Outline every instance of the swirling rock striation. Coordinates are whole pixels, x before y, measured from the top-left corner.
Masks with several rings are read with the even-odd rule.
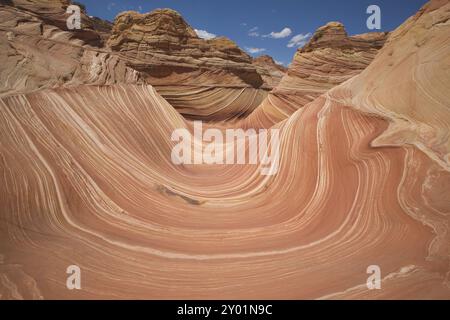
[[[348,36],[343,24],[336,22],[331,22],[317,30],[307,44],[298,50],[286,74],[272,92],[268,99],[251,117],[257,118],[261,125],[267,127],[277,123],[285,119],[297,110],[334,87],[352,78],[362,72],[374,59],[388,37],[388,33],[370,33],[352,36]]]
[[[158,9],[146,14],[142,14],[131,11],[121,13],[116,17],[110,38],[108,43],[112,50],[119,52],[125,57],[130,60],[130,64],[136,69],[144,72],[149,76],[149,81],[152,85],[165,84],[172,84],[177,85],[181,76],[186,84],[198,84],[196,71],[210,71],[208,77],[202,78],[202,83],[217,85],[227,84],[232,85],[247,85],[257,88],[262,86],[263,82],[255,67],[252,63],[252,58],[244,52],[232,41],[223,37],[219,37],[207,40],[199,38],[194,30],[183,18],[178,12],[170,9]],[[194,77],[188,77],[184,74],[193,72]],[[229,77],[228,81],[221,76]]]
[[[262,55],[253,59],[253,64],[263,68],[257,68],[261,75],[265,83],[271,87],[274,88],[277,86],[287,71],[287,68],[275,62],[273,58],[267,55]]]
[[[450,27],[449,16],[450,6],[447,1],[432,1],[415,15],[409,19],[391,35],[388,41],[375,60],[365,71],[345,84],[339,91],[350,91],[352,99],[343,102],[363,111],[377,114],[390,120],[390,128],[375,142],[379,144],[401,145],[406,143],[415,145],[444,167],[450,168],[450,102],[449,98],[450,86],[450,42],[449,33]]]
[[[219,37],[207,40],[199,38],[194,30],[177,11],[169,9],[158,9],[146,14],[142,14],[131,11],[122,13],[116,17],[108,44],[114,52],[119,52],[122,58],[127,60],[128,65],[146,75],[147,82],[153,85],[164,98],[187,117],[211,121],[220,121],[247,116],[259,105],[282,76],[282,67],[277,68],[274,63],[266,64],[256,62],[232,41],[224,37]]]
[[[299,82],[292,81],[293,94],[284,96],[285,106],[295,109],[272,128],[280,129],[280,165],[276,176],[262,176],[258,165],[176,165],[171,161],[172,134],[175,129],[184,128],[192,132],[193,126],[150,85],[120,84],[108,86],[81,85],[68,88],[47,89],[0,98],[0,299],[194,299],[450,299],[450,171],[445,162],[445,134],[450,116],[445,108],[450,92],[446,78],[449,62],[450,1],[431,1],[416,15],[396,30],[384,48],[364,72],[300,107],[294,96]],[[66,290],[66,268],[71,265],[78,265],[82,272],[82,290]],[[368,265],[381,267],[381,290],[367,290]],[[389,90],[393,77],[399,85],[394,96]],[[430,130],[428,142],[420,135],[427,124]],[[238,126],[236,122],[222,122],[220,129]],[[261,119],[253,118],[253,126],[258,128]]]
[[[108,85],[118,83],[145,83],[139,72],[127,66],[125,62],[118,57],[102,47],[105,29],[108,24],[82,14],[82,31],[67,31],[66,21],[68,17],[66,9],[70,2],[66,1],[22,1],[16,0],[0,5],[0,57],[2,64],[0,71],[0,95],[8,95],[16,93],[24,93],[46,88],[84,84]],[[96,27],[99,32],[92,28],[105,23],[104,27]]]
[[[69,16],[65,9],[72,3],[66,0],[46,1],[13,0],[0,5],[0,38],[0,55],[6,63],[0,72],[0,95],[31,92],[39,89],[82,84],[105,85],[120,83],[136,84],[141,83],[150,83],[176,108],[186,117],[214,121],[220,121],[247,116],[263,101],[267,94],[279,81],[282,75],[282,69],[272,64],[253,63],[253,59],[228,38],[220,37],[208,40],[200,39],[178,12],[168,9],[159,9],[147,14],[139,14],[135,12],[126,12],[119,15],[114,24],[87,15],[82,11],[82,30],[67,30],[66,20]]]

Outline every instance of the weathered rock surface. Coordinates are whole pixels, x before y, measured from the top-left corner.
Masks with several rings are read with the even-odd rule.
[[[352,78],[362,72],[373,60],[387,39],[388,33],[371,33],[353,36],[348,36],[344,26],[338,22],[331,22],[318,29],[307,44],[298,50],[286,74],[282,79],[280,83],[273,91],[270,97],[252,116],[259,118],[262,125],[270,126],[284,119],[303,106],[312,101],[332,88]]]
[[[306,83],[293,77],[286,79],[283,89],[292,91],[275,102],[279,110],[289,110],[273,128],[280,129],[280,161],[277,175],[261,176],[259,164],[175,165],[171,158],[173,130],[183,128],[192,133],[193,122],[186,119],[149,85],[78,86],[0,97],[0,299],[450,299],[450,170],[447,161],[449,135],[450,1],[434,0],[394,32],[385,46],[363,72],[305,104],[300,99]],[[66,290],[67,265],[78,265],[82,272],[82,290]],[[367,290],[368,265],[381,268],[381,290]],[[254,128],[261,125],[261,118],[248,117],[246,124]],[[222,122],[219,131],[239,124],[234,122]],[[274,106],[274,94],[264,101]],[[198,140],[191,153],[199,152]],[[267,117],[265,125],[277,117]],[[229,145],[218,144],[224,151]],[[318,82],[318,92],[325,87]]]
[[[66,20],[68,16],[65,12],[68,1],[12,1],[7,4],[0,4],[0,59],[2,63],[0,70],[0,95],[27,92],[46,88],[70,85],[87,84],[107,85],[117,83],[142,83],[143,80],[138,72],[126,66],[125,62],[117,56],[102,48],[102,35],[93,29],[86,28],[81,31],[66,31]],[[97,25],[105,23],[84,16],[83,25],[87,20]]]
[[[388,41],[371,65],[358,76],[345,84],[339,91],[349,91],[351,98],[342,100],[342,102],[364,111],[377,114],[390,120],[390,127],[382,136],[377,139],[374,145],[394,145],[413,144],[449,170],[450,166],[450,44],[450,5],[448,0],[437,0],[429,3],[394,32],[390,36]],[[341,94],[337,93],[336,98]]]
[[[72,3],[66,0],[44,1],[13,0],[2,4],[0,8],[0,38],[0,55],[6,63],[0,70],[0,95],[33,91],[43,88],[84,84],[107,85],[117,83],[150,83],[175,107],[186,117],[207,120],[223,120],[247,116],[262,102],[281,76],[279,68],[270,64],[253,64],[253,59],[228,38],[220,37],[209,40],[200,39],[192,29],[177,12],[169,9],[156,10],[148,14],[139,14],[135,12],[124,12],[117,17],[114,25],[94,17],[89,17],[82,10],[82,30],[67,30],[66,22],[68,15],[65,9]]]
[[[276,63],[273,58],[267,55],[263,55],[253,59],[253,64],[262,68],[257,68],[264,81],[269,87],[275,88],[279,83],[287,71],[287,68],[283,66]]]
[[[67,7],[72,4],[72,0],[8,0],[1,2],[1,5],[8,5],[14,7],[22,12],[35,17],[42,21],[43,24],[54,26],[63,31],[69,31],[67,27],[67,18],[70,16],[66,12]],[[82,6],[81,15],[81,29],[71,31],[73,36],[82,40],[86,43],[101,47],[106,39],[105,33],[109,33],[111,26],[109,23],[98,18],[94,18],[88,17]]]
[[[272,65],[268,69],[263,65],[253,63],[253,59],[232,41],[223,37],[207,40],[199,38],[192,27],[176,11],[169,9],[159,9],[147,14],[140,14],[136,12],[125,12],[117,16],[108,44],[113,51],[120,53],[121,58],[126,59],[128,65],[146,75],[147,82],[153,85],[164,98],[187,117],[208,120],[224,120],[248,115],[259,105],[278,81],[281,75],[279,70],[275,71]]]
[[[206,40],[199,38],[192,27],[188,25],[179,13],[170,9],[158,9],[146,14],[141,14],[132,11],[120,13],[116,18],[110,39],[108,43],[112,50],[119,52],[128,59],[134,68],[147,74],[151,84],[178,84],[180,77],[188,84],[196,84],[198,70],[211,73],[206,77],[202,78],[202,83],[221,85],[228,83],[234,85],[247,85],[257,88],[262,86],[263,82],[256,69],[252,64],[252,58],[244,52],[232,41],[223,37]],[[191,79],[186,74],[194,73],[195,77]],[[222,81],[224,76],[229,78]]]

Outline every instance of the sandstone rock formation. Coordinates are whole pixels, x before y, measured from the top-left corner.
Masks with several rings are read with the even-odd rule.
[[[252,58],[229,39],[222,37],[206,40],[200,39],[193,30],[176,11],[165,9],[156,10],[148,14],[139,14],[135,12],[124,12],[117,17],[114,25],[97,18],[87,16],[86,12],[82,12],[82,29],[69,31],[66,25],[67,14],[65,9],[72,3],[68,0],[38,1],[13,0],[2,4],[0,8],[0,36],[3,40],[0,45],[0,57],[4,57],[6,64],[0,75],[0,95],[29,92],[37,89],[81,84],[148,83],[154,85],[163,96],[186,117],[208,120],[224,120],[244,117],[251,113],[264,99],[269,91],[279,82],[281,71],[272,65],[253,64]],[[54,57],[49,61],[48,56]]]
[[[108,43],[112,50],[116,51],[129,60],[131,65],[137,70],[145,72],[149,78],[149,83],[156,85],[161,84],[179,84],[180,78],[184,83],[198,85],[198,77],[202,75],[194,73],[199,71],[209,72],[208,76],[202,77],[202,83],[213,85],[221,85],[225,84],[236,85],[246,85],[258,88],[262,86],[263,82],[255,67],[251,64],[252,60],[250,56],[244,52],[231,40],[222,37],[206,40],[199,38],[192,27],[188,25],[179,13],[170,9],[158,9],[146,14],[141,14],[131,11],[120,14],[116,18],[110,39]]]
[[[449,8],[448,1],[432,1],[393,33],[375,61],[360,75],[347,83],[340,91],[349,91],[351,95],[351,100],[343,99],[342,102],[353,106],[358,109],[377,114],[391,120],[389,130],[376,140],[376,145],[394,145],[413,144],[447,169],[450,168],[450,104],[449,93],[450,67]]]
[[[317,30],[306,45],[298,50],[290,66],[286,75],[272,93],[270,97],[251,117],[258,119],[262,126],[270,126],[288,117],[299,108],[312,101],[332,88],[352,78],[360,73],[370,64],[388,37],[387,33],[370,33],[353,36],[348,36],[344,26],[338,22],[331,22]]]
[[[280,119],[272,128],[280,129],[280,166],[276,176],[261,176],[259,165],[176,165],[171,161],[172,135],[175,129],[184,128],[192,132],[193,122],[185,118],[150,85],[120,84],[105,86],[82,85],[48,89],[0,98],[0,287],[0,298],[11,299],[293,299],[450,299],[450,170],[447,164],[450,112],[448,107],[450,84],[447,80],[450,67],[450,0],[433,0],[393,33],[386,45],[362,73],[307,102],[304,93],[319,94],[326,86],[318,75],[322,73],[328,83],[346,74],[349,70],[318,71],[308,80],[297,67],[282,82],[283,95],[271,94],[264,103],[290,112],[265,119],[251,116],[241,123],[222,122],[220,130],[241,125],[258,127]],[[329,63],[341,64],[359,70],[368,56],[366,49],[348,59],[333,57],[323,63],[325,70]],[[66,270],[69,265],[78,265],[82,272],[82,290],[66,290]],[[367,290],[367,267],[376,264],[381,268],[381,290]]]
[[[67,24],[67,19],[69,16],[66,12],[67,7],[72,4],[72,0],[4,0],[0,5],[4,5],[11,6],[19,10],[19,13],[26,14],[27,18],[32,16],[42,21],[42,23],[56,27],[61,30],[68,31]],[[82,28],[79,30],[74,30],[71,32],[73,36],[82,40],[87,43],[98,46],[103,45],[104,33],[108,33],[108,29],[111,29],[107,22],[100,20],[102,19],[88,17],[86,13],[82,9],[81,14],[81,24]]]
[[[91,84],[101,85],[119,83],[140,83],[144,82],[140,75],[137,71],[126,66],[125,62],[101,47],[102,34],[86,27],[79,31],[66,31],[66,20],[68,16],[65,12],[68,1],[26,1],[17,0],[0,5],[0,57],[2,64],[0,71],[0,95],[28,92],[44,88],[56,87],[66,85]],[[84,17],[83,23],[90,22],[94,25],[100,25],[99,20]],[[88,43],[97,44],[93,47]]]
[[[164,98],[188,118],[221,121],[248,115],[262,102],[281,76],[279,71],[275,72],[272,65],[268,69],[260,64],[253,64],[250,56],[243,51],[231,40],[221,37],[205,40],[198,37],[194,30],[182,17],[178,12],[170,9],[159,9],[147,14],[141,14],[132,11],[122,13],[117,17],[108,43],[112,50],[120,53],[121,58],[127,60],[127,64],[146,75],[147,82],[153,85]]]

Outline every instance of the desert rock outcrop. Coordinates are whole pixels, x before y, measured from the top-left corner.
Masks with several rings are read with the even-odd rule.
[[[253,59],[229,39],[222,37],[207,40],[201,39],[176,11],[168,9],[159,9],[147,14],[124,12],[117,17],[114,25],[95,17],[89,17],[82,9],[82,30],[68,30],[66,23],[68,16],[66,9],[72,2],[67,0],[39,1],[12,0],[0,3],[0,36],[2,40],[0,47],[0,55],[6,66],[0,70],[0,95],[30,92],[38,89],[85,84],[99,85],[145,83],[152,84],[162,96],[186,117],[220,121],[247,116],[266,98],[267,94],[279,81],[282,73],[271,65],[253,64]]]
[[[446,168],[450,168],[450,141],[449,137],[450,127],[450,39],[449,35],[450,23],[449,16],[450,6],[447,1],[440,0],[431,2],[412,17],[393,33],[375,61],[362,73],[345,84],[339,91],[349,91],[351,95],[351,100],[340,100],[358,109],[377,114],[391,120],[389,130],[376,140],[375,145],[382,144],[394,145],[413,144]]]
[[[2,64],[0,71],[0,95],[29,92],[45,88],[57,87],[67,85],[91,84],[104,85],[118,83],[143,83],[144,81],[136,70],[130,68],[116,55],[103,48],[102,39],[106,38],[107,23],[97,19],[89,18],[83,15],[83,29],[79,31],[67,31],[66,20],[68,16],[65,9],[70,2],[62,1],[12,1],[7,4],[0,4],[0,57]],[[104,24],[99,33],[89,28],[87,22],[97,25]]]
[[[256,128],[262,125],[280,130],[280,163],[276,176],[261,176],[259,165],[244,164],[176,165],[170,157],[175,143],[171,138],[175,129],[193,130],[194,125],[148,84],[79,85],[70,87],[50,88],[0,97],[0,298],[9,299],[387,299],[450,299],[450,170],[447,164],[449,132],[450,1],[433,0],[395,31],[375,58],[367,52],[366,36],[362,37],[365,49],[346,58],[335,53],[307,78],[295,63],[281,85],[282,96],[276,92],[268,96],[263,107],[275,106],[289,112],[264,119],[251,115],[241,124]],[[72,264],[82,270],[82,290],[66,290],[67,268]],[[381,268],[381,290],[367,290],[368,267],[375,265]],[[296,58],[313,64],[330,45],[331,38],[325,36],[327,47],[298,53]],[[195,155],[204,150],[196,140],[191,152]],[[240,123],[224,121],[218,131]],[[356,76],[340,84],[336,79],[349,77],[355,69]],[[331,27],[335,36],[340,36],[340,28]]]
[[[270,126],[285,119],[299,108],[312,101],[332,88],[352,78],[362,72],[374,59],[388,37],[388,33],[369,33],[349,37],[342,23],[336,22],[331,22],[317,30],[307,44],[298,50],[286,74],[282,79],[279,85],[274,89],[269,98],[252,116],[258,118],[262,126]]]
[[[260,104],[280,77],[280,73],[253,63],[253,59],[232,41],[224,37],[219,37],[207,40],[199,38],[192,27],[186,22],[178,12],[170,9],[159,9],[147,14],[141,14],[132,11],[123,13],[116,17],[111,36],[108,43],[112,50],[120,53],[121,58],[127,60],[127,64],[146,75],[147,82],[153,85],[163,97],[184,115],[190,118],[196,118],[206,120],[225,120],[248,115]]]
[[[269,85],[270,87],[275,88],[279,83],[287,71],[287,68],[281,65],[276,63],[273,58],[267,55],[263,55],[253,59],[253,64],[262,68],[258,68],[258,69],[265,83]]]

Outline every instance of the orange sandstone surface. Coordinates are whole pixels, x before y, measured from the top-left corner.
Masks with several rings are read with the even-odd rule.
[[[242,84],[239,90],[264,90],[259,106],[241,102],[212,119],[225,92],[218,78],[243,80],[237,72],[232,76],[207,59],[218,50],[223,59],[256,68],[252,61],[234,49],[229,52],[230,43],[203,42],[184,25],[185,41],[177,50],[192,53],[189,72],[209,79],[217,99],[179,89],[169,80],[164,90],[163,73],[149,73],[155,54],[174,66],[182,62],[155,49],[154,37],[164,37],[168,46],[177,45],[179,30],[142,38],[136,34],[143,20],[170,21],[176,14],[159,17],[126,13],[117,18],[105,52],[70,36],[78,56],[95,55],[100,61],[96,73],[83,73],[94,69],[94,60],[85,57],[85,69],[77,71],[79,83],[57,82],[61,68],[40,78],[33,62],[0,65],[0,76],[10,72],[15,82],[1,88],[0,111],[0,299],[309,299],[450,299],[450,174],[449,170],[450,76],[450,1],[433,0],[386,38],[385,33],[348,37],[340,23],[327,24],[304,48],[299,50],[288,72],[269,95],[266,90]],[[178,128],[192,129],[192,118],[221,120],[220,128],[280,128],[280,163],[277,175],[263,176],[256,165],[173,165],[171,133]],[[7,43],[8,50],[33,50],[26,45],[40,17],[28,17],[30,22]],[[66,268],[76,264],[82,271],[82,291],[66,289]],[[381,266],[381,290],[368,290],[366,269],[371,265]],[[52,35],[66,39],[68,32],[45,24],[40,46]],[[27,14],[13,6],[0,6],[0,15]],[[185,104],[191,95],[198,96],[200,110]],[[194,57],[199,46],[205,46],[205,56]],[[124,66],[119,71],[107,59],[115,59]],[[88,78],[87,74],[105,75],[116,74],[115,82],[109,76]],[[334,38],[340,37],[346,48],[334,46]],[[1,31],[1,55],[7,34]],[[30,80],[45,85],[30,88]],[[52,53],[52,48],[40,48],[41,52]],[[236,121],[236,112],[246,117]],[[195,91],[201,82],[190,84]],[[145,49],[134,53],[134,46]],[[162,81],[152,86],[151,79]],[[203,63],[206,69],[194,67]],[[144,26],[151,29],[154,21]]]

